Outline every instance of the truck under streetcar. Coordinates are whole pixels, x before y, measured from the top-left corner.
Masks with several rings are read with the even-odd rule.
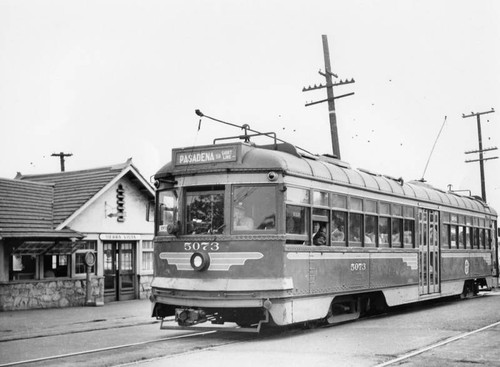
[[[330,157],[303,153],[288,143],[257,146],[249,142],[235,142],[177,149],[172,150],[172,161],[159,170],[155,176],[157,190],[154,250],[154,279],[152,283],[152,316],[162,319],[174,317],[180,327],[194,327],[205,322],[217,325],[236,323],[241,331],[259,331],[263,325],[281,326],[314,321],[336,323],[357,318],[364,313],[385,307],[456,295],[466,296],[477,293],[479,287],[490,288],[498,282],[497,212],[479,198],[462,196],[439,190],[419,180],[410,182],[351,168],[347,163]]]

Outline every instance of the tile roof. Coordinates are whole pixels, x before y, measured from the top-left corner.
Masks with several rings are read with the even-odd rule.
[[[28,233],[34,234],[50,232],[54,230],[53,214],[54,184],[27,182],[21,182],[17,180],[7,179],[0,178],[0,237],[5,236],[16,236]]]
[[[29,175],[24,175],[18,174],[15,179],[25,182],[40,182],[53,184],[54,190],[54,224],[57,226],[62,223],[71,215],[80,208],[115,178],[125,169],[130,166],[130,159],[123,164],[91,169],[76,171],[68,171],[49,174]]]

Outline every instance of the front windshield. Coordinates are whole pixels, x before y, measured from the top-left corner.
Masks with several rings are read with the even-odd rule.
[[[234,231],[249,231],[272,230],[276,230],[276,195],[274,186],[233,186],[232,201],[233,220],[232,227]]]
[[[205,234],[224,233],[224,191],[218,190],[214,191],[194,192],[186,192],[187,229],[186,230],[187,234]]]

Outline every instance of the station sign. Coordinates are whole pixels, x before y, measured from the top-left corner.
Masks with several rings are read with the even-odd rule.
[[[125,241],[130,240],[139,240],[141,239],[141,235],[131,234],[100,234],[99,237],[102,240],[121,240]]]
[[[191,151],[179,151],[175,152],[175,162],[176,166],[185,165],[207,164],[211,163],[232,162],[237,161],[236,146],[231,147],[211,148],[202,149],[198,149]]]

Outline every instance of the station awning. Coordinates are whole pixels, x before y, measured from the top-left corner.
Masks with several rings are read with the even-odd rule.
[[[87,242],[83,241],[24,241],[23,243],[13,249],[12,254],[13,255],[69,255],[73,253],[84,246]]]

